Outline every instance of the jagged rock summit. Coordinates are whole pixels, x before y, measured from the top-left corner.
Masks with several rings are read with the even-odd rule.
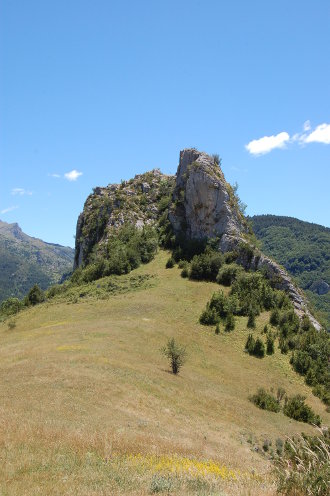
[[[296,312],[301,317],[306,313],[316,329],[321,329],[320,325],[308,310],[308,303],[303,293],[294,283],[285,270],[255,247],[251,241],[249,225],[240,208],[239,201],[230,185],[225,179],[217,156],[211,156],[193,148],[180,151],[180,160],[176,176],[163,175],[158,168],[136,176],[132,179],[118,184],[111,184],[104,188],[96,187],[87,199],[77,222],[76,244],[74,268],[88,264],[90,256],[94,250],[106,245],[109,235],[126,223],[141,228],[146,225],[156,226],[168,207],[168,220],[175,235],[184,238],[200,240],[210,238],[218,239],[219,250],[223,252],[235,252],[237,257],[236,261],[248,270],[262,270],[273,282],[275,287],[285,290],[289,294]]]
[[[176,234],[183,234],[190,239],[200,239],[218,237],[225,235],[240,237],[242,233],[248,232],[245,218],[240,212],[231,187],[226,181],[216,158],[194,149],[186,149],[180,152],[180,161],[177,173],[176,186],[173,195],[173,202],[169,214],[169,218]]]

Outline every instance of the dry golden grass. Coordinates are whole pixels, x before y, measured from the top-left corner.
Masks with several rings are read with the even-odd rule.
[[[247,398],[259,387],[284,387],[289,394],[306,394],[308,404],[329,424],[329,416],[321,403],[303,383],[303,379],[292,371],[288,358],[277,351],[274,356],[259,360],[244,353],[244,345],[247,337],[246,318],[237,319],[237,329],[231,334],[214,335],[214,329],[200,326],[198,318],[208,299],[219,286],[213,283],[195,282],[182,279],[177,268],[165,270],[168,253],[160,252],[153,262],[136,270],[136,274],[155,274],[152,287],[112,296],[107,300],[83,299],[76,304],[60,303],[44,304],[21,313],[16,320],[16,327],[10,331],[5,323],[0,325],[0,495],[105,495],[114,494],[147,495],[156,484],[173,494],[226,495],[272,495],[275,490],[269,475],[269,463],[261,454],[251,450],[251,443],[261,443],[266,438],[273,441],[302,432],[313,433],[313,427],[290,420],[282,414],[259,410]],[[188,359],[179,376],[172,376],[160,349],[172,335],[187,347]],[[235,474],[235,478],[217,476],[204,468],[209,463]],[[268,318],[265,313],[258,318],[259,333]],[[178,473],[177,463],[189,468]],[[201,466],[201,474],[190,467]]]

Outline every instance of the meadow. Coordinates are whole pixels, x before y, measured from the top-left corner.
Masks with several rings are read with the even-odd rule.
[[[304,394],[306,401],[328,426],[330,417],[321,401],[313,395],[301,376],[292,371],[288,355],[282,355],[277,347],[274,355],[259,359],[243,352],[247,336],[247,317],[237,317],[234,332],[215,335],[214,328],[200,325],[199,316],[219,284],[182,279],[179,268],[165,269],[169,253],[161,250],[152,262],[141,266],[123,279],[134,278],[122,290],[112,291],[98,299],[91,290],[67,296],[60,295],[48,302],[22,311],[15,319],[15,328],[9,329],[7,320],[0,324],[0,496],[23,495],[145,495],[155,493],[186,495],[276,495],[270,455],[276,448],[276,440],[304,432],[314,434],[314,427],[290,419],[282,414],[258,409],[248,398],[259,388],[284,388],[289,395]],[[175,377],[160,350],[171,336],[187,348],[187,362]],[[258,316],[255,335],[260,334],[270,315],[265,312]],[[102,280],[92,283],[102,291]]]

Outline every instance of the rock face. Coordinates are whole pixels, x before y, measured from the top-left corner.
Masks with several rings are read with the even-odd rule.
[[[124,181],[120,184],[110,184],[106,187],[96,187],[86,200],[83,211],[79,216],[77,223],[76,234],[74,269],[87,264],[90,254],[94,248],[106,242],[110,233],[119,228],[126,223],[132,224],[141,229],[145,225],[152,225],[156,223],[161,213],[159,209],[159,202],[162,197],[170,197],[174,186],[175,178],[161,173],[158,168],[151,171],[137,175],[129,181]]]
[[[169,216],[175,234],[183,234],[190,239],[199,239],[216,237],[225,234],[238,236],[247,230],[245,219],[240,212],[235,201],[232,188],[225,180],[224,176],[219,166],[212,157],[195,149],[186,149],[180,152],[180,161],[177,173],[176,186],[173,195],[173,201]]]
[[[164,208],[159,207],[163,202],[168,209],[168,219],[175,235],[191,239],[219,238],[219,248],[222,252],[235,251],[237,255],[237,261],[247,269],[257,270],[262,269],[272,281],[276,288],[287,291],[300,318],[305,312],[317,329],[322,328],[308,310],[306,300],[302,292],[295,285],[285,270],[272,260],[264,255],[252,245],[248,238],[249,226],[239,207],[238,201],[231,186],[227,183],[217,161],[212,157],[195,149],[186,149],[180,152],[180,161],[176,177],[163,175],[158,169],[136,176],[132,179],[121,184],[111,184],[104,188],[97,187],[87,199],[77,222],[76,243],[74,268],[88,264],[90,255],[93,250],[107,241],[109,234],[125,223],[130,223],[141,229],[144,225],[156,225],[161,215],[164,215]]]
[[[170,209],[169,216],[175,234],[183,234],[190,239],[198,239],[220,237],[219,248],[222,252],[235,251],[239,254],[237,261],[247,269],[258,270],[263,270],[272,281],[275,287],[286,291],[292,300],[296,313],[301,317],[306,313],[316,329],[321,329],[320,325],[308,310],[307,301],[299,288],[295,285],[286,271],[275,262],[251,246],[245,236],[248,231],[247,223],[239,208],[238,204],[232,189],[225,179],[219,166],[212,157],[195,149],[186,149],[180,152],[180,161],[178,169],[172,205]]]

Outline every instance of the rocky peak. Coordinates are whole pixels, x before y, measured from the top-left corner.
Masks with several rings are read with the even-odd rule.
[[[156,223],[160,213],[158,203],[162,197],[171,195],[174,185],[174,176],[162,174],[159,169],[154,169],[143,174],[139,174],[127,181],[123,181],[119,184],[110,184],[105,187],[95,187],[92,194],[86,200],[83,211],[77,221],[75,256],[74,268],[88,264],[90,252],[106,243],[110,233],[127,223],[141,228],[145,225],[152,225]]]
[[[246,221],[240,211],[232,188],[226,181],[219,165],[212,156],[194,149],[186,149],[180,152],[180,160],[176,180],[176,185],[173,195],[173,202],[169,216],[171,223],[176,234],[181,233],[190,238],[200,239],[205,238],[220,237],[225,234],[238,236],[247,231]]]

